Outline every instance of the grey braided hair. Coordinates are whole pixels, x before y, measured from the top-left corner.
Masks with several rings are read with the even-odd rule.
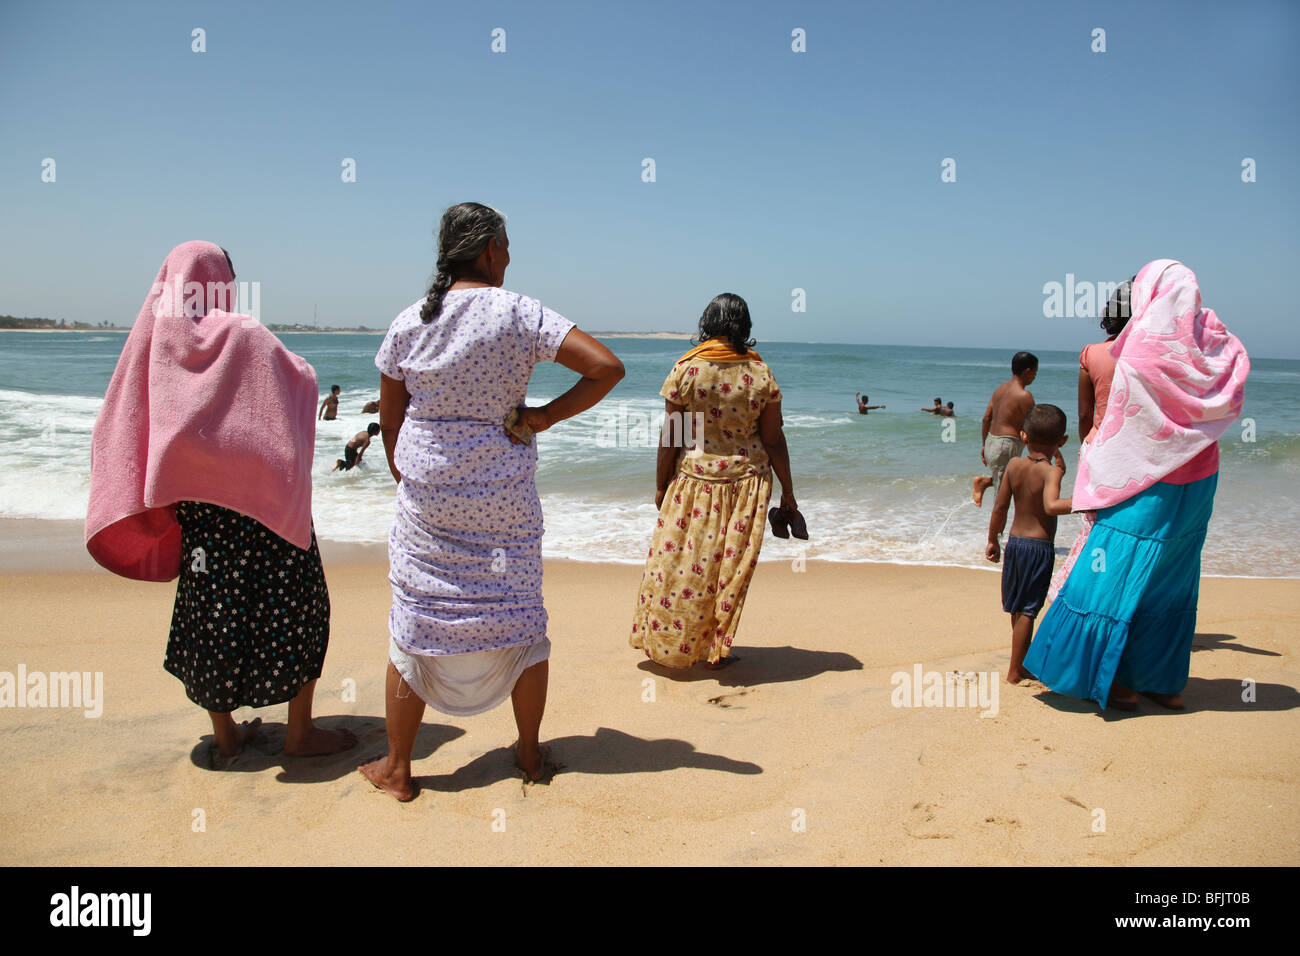
[[[452,206],[444,212],[440,222],[438,253],[436,271],[420,313],[422,322],[429,323],[440,313],[444,296],[454,281],[461,278],[488,281],[486,277],[475,274],[473,263],[489,241],[501,242],[505,233],[505,215],[496,210],[477,202],[466,202]]]

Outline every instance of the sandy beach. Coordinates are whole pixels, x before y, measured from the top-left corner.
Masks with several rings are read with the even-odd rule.
[[[802,573],[781,562],[759,565],[736,644],[740,661],[720,672],[663,673],[625,644],[640,568],[559,561],[546,563],[545,591],[554,648],[544,737],[562,768],[547,784],[525,788],[512,766],[513,722],[508,704],[478,718],[450,718],[428,711],[415,751],[421,794],[406,806],[371,788],[354,768],[384,749],[383,685],[389,593],[382,548],[322,544],[333,609],[331,646],[315,700],[322,725],[350,727],[362,739],[358,749],[332,758],[290,759],[281,754],[286,705],[263,709],[264,735],[232,761],[214,755],[209,721],[162,666],[175,586],[121,580],[77,558],[76,522],[5,522],[0,591],[9,620],[0,649],[0,672],[103,672],[102,716],[71,708],[1,708],[0,854],[5,863],[47,865],[256,864],[990,864],[1215,865],[1300,863],[1297,626],[1300,580],[1204,579],[1185,713],[1170,713],[1144,700],[1136,715],[1100,714],[1094,705],[1056,696],[1040,686],[998,686],[995,708],[894,706],[894,674],[1004,671],[1009,639],[995,574],[965,569],[809,562]],[[1242,680],[1254,681],[1255,702],[1243,702]]]

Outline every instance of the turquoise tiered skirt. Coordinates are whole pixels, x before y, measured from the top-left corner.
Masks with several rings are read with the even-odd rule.
[[[1186,685],[1196,620],[1201,554],[1218,478],[1217,473],[1190,484],[1158,483],[1116,506],[1098,511],[1095,525],[1067,581],[1041,621],[1025,659],[1025,668],[1055,692],[1106,704],[1112,683],[1134,690],[1166,694],[1180,694]]]

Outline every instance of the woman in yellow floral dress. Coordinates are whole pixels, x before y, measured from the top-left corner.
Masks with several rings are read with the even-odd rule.
[[[700,345],[685,354],[674,366],[660,391],[666,401],[665,429],[658,456],[656,503],[660,510],[636,606],[630,644],[658,664],[684,669],[704,659],[716,667],[731,662],[730,649],[760,550],[774,472],[782,484],[782,509],[796,510],[780,408],[781,394],[771,371],[752,348],[750,313],[744,299],[726,292],[710,301],[699,322]]]

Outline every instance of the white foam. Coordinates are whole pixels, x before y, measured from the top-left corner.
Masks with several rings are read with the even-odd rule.
[[[962,452],[918,433],[879,437],[857,449],[809,438],[792,444],[800,501],[812,538],[809,542],[765,536],[761,561],[792,561],[799,557],[846,562],[875,562],[993,568],[984,557],[989,512],[969,502],[969,478],[937,473],[925,463],[955,460],[936,456]],[[653,478],[657,432],[652,430],[646,444],[610,442],[612,426],[617,432],[618,405],[600,415],[584,414],[538,436],[540,486],[546,523],[543,553],[548,557],[641,564],[654,527]],[[45,395],[0,388],[0,451],[5,469],[0,488],[0,517],[84,520],[88,498],[90,441],[100,397]],[[1291,486],[1297,463],[1289,457],[1274,462],[1256,448],[1225,453],[1224,470],[1201,562],[1204,574],[1284,576],[1300,573],[1300,558],[1292,545],[1297,507]],[[350,414],[343,419],[318,423],[312,508],[320,539],[364,543],[384,543],[392,520],[395,489],[379,438],[374,439],[360,467],[348,472],[330,472],[347,441],[376,417]],[[624,402],[624,417],[657,422],[663,407],[658,397]],[[856,415],[788,415],[790,430],[841,425]],[[1061,518],[1056,542],[1058,557],[1069,548],[1080,522],[1076,516]],[[530,404],[539,404],[546,396],[531,395]]]

